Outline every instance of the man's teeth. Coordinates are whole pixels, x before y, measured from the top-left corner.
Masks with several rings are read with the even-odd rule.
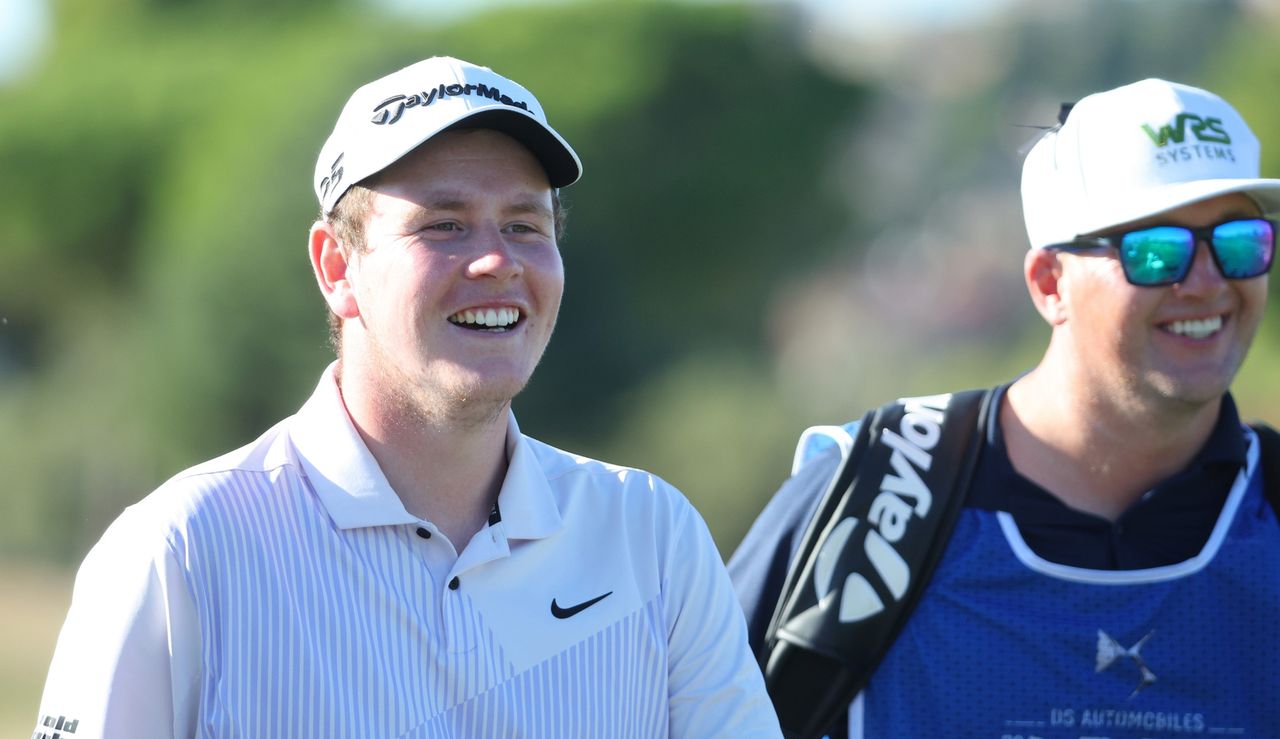
[[[520,318],[520,311],[515,308],[491,308],[474,310],[470,309],[459,312],[449,317],[450,322],[461,325],[491,328],[506,328],[516,323]]]
[[[1175,334],[1195,339],[1205,338],[1220,330],[1222,325],[1222,319],[1219,315],[1209,319],[1176,321],[1168,325],[1169,331]]]

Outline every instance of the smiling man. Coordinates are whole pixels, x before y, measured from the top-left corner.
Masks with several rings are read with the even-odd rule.
[[[793,476],[779,491],[729,563],[785,729],[790,736],[919,737],[1042,736],[1176,737],[1192,733],[1280,737],[1280,684],[1272,667],[1280,658],[1280,538],[1274,430],[1244,426],[1228,390],[1263,319],[1277,224],[1263,216],[1280,211],[1280,181],[1259,178],[1260,143],[1233,107],[1211,92],[1151,78],[1084,98],[1030,150],[1023,167],[1022,198],[1030,246],[1022,265],[1030,297],[1052,333],[1038,366],[1010,383],[988,391],[912,399],[827,433],[841,444],[803,446]]]
[[[580,177],[578,156],[548,122],[531,92],[483,67],[437,56],[391,74],[355,91],[320,154],[314,181],[322,216],[310,230],[309,253],[339,355],[305,405],[250,445],[177,476],[120,516],[85,560],[47,682],[35,736],[114,737],[723,737],[778,736],[778,723],[747,645],[745,623],[704,522],[679,492],[653,475],[568,454],[522,435],[510,410],[550,341],[565,278],[557,241],[562,219],[558,190]]]

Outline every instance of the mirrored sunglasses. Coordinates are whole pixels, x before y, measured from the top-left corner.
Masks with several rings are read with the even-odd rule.
[[[1189,273],[1200,241],[1208,243],[1214,261],[1223,276],[1228,279],[1248,279],[1266,274],[1270,269],[1275,249],[1276,223],[1264,218],[1230,220],[1198,228],[1161,225],[1113,234],[1077,237],[1073,242],[1051,245],[1045,248],[1067,251],[1080,251],[1108,247],[1117,249],[1124,275],[1129,283],[1138,286],[1162,286],[1183,282]]]

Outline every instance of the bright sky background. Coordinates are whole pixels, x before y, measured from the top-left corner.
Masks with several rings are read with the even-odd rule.
[[[882,33],[963,23],[1012,4],[1015,0],[742,0],[762,4],[790,3],[802,6],[825,20],[855,33]],[[404,12],[440,18],[455,17],[502,5],[529,5],[573,1],[569,0],[373,0],[373,2]],[[723,2],[727,0],[685,0],[689,2]]]
[[[800,0],[800,4],[811,11],[839,24],[846,31],[856,34],[872,34],[957,25],[984,18],[1014,4],[1014,0]]]
[[[0,86],[21,74],[35,61],[49,33],[50,20],[44,0],[0,0]]]
[[[825,26],[839,28],[853,35],[872,35],[893,34],[920,28],[961,24],[997,12],[1016,0],[746,0],[763,4],[793,2],[806,8]],[[48,0],[0,0],[0,86],[21,77],[36,65],[52,27]],[[569,0],[366,0],[403,12],[446,20],[470,13],[505,5],[523,5],[573,1]],[[691,2],[716,2],[724,0],[687,0]]]

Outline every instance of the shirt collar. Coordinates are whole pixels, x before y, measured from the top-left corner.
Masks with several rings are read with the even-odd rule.
[[[1042,490],[1015,471],[1008,457],[1002,428],[998,420],[1000,406],[1009,384],[998,389],[987,420],[987,435],[985,447],[971,492],[970,500],[978,507],[1000,510],[1008,510],[1010,496],[1017,494],[1026,496],[1030,490]],[[1156,485],[1151,493],[1157,494],[1171,483],[1191,482],[1198,483],[1203,476],[1210,473],[1208,466],[1231,465],[1241,468],[1245,465],[1248,445],[1233,397],[1227,392],[1223,397],[1216,423],[1208,439],[1182,471]]]
[[[338,386],[333,363],[326,368],[313,394],[289,422],[288,433],[301,465],[318,497],[337,527],[345,529],[418,523],[418,519],[407,511],[397,493],[393,490],[349,417]],[[501,525],[508,538],[535,539],[547,536],[561,528],[562,522],[555,497],[530,440],[521,433],[513,414],[509,414],[506,441],[508,468],[498,499],[498,514],[490,525]]]
[[[509,414],[506,442],[508,469],[498,499],[502,525],[509,539],[540,539],[556,532],[563,526],[556,498],[530,439],[520,432],[514,414]]]
[[[1231,395],[1227,393],[1223,397],[1217,422],[1208,440],[1190,466],[1218,463],[1229,463],[1243,467],[1246,462],[1248,443],[1243,431],[1237,408]]]
[[[312,395],[290,421],[289,436],[315,492],[337,526],[344,529],[385,525],[413,524],[419,520],[408,513],[399,497],[391,487],[351,421],[341,396],[335,375],[336,362],[327,367]]]
[[[1244,466],[1248,447],[1236,405],[1231,394],[1226,392],[1222,399],[1217,420],[1208,439],[1184,469],[1196,469],[1206,464],[1229,463]],[[987,425],[987,446],[1000,455],[1007,457],[1002,429],[998,421],[998,413],[1003,397],[1009,385],[1000,387],[991,405],[991,413]]]

